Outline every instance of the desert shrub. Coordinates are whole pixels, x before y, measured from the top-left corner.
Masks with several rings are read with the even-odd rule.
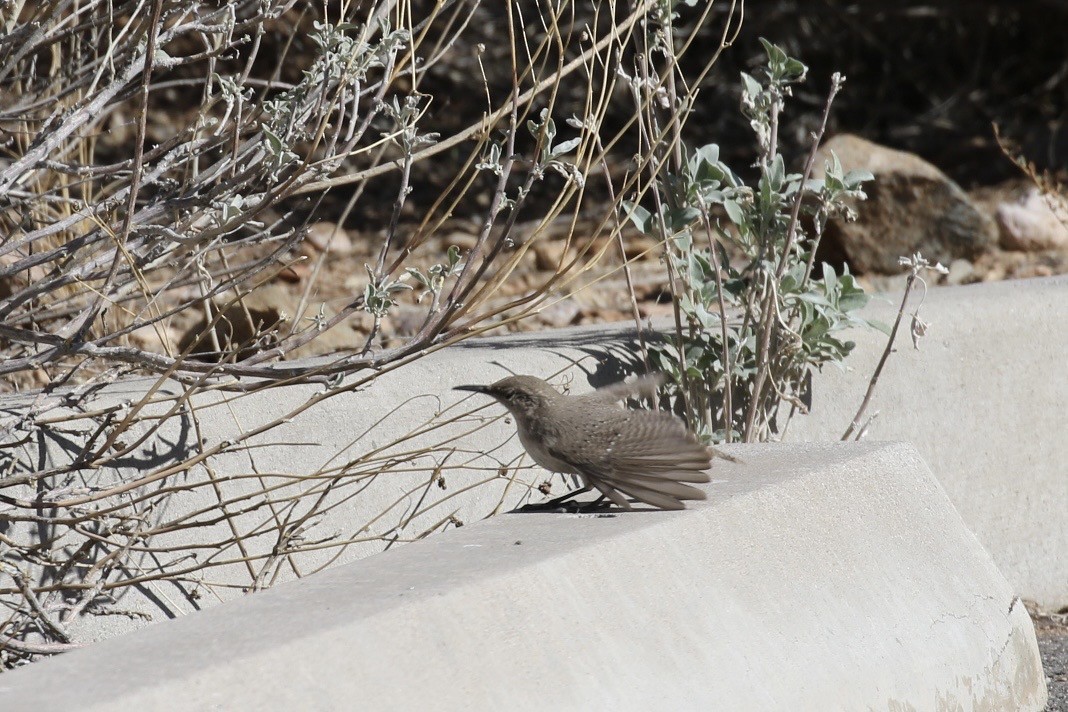
[[[650,359],[670,376],[684,416],[706,439],[718,442],[768,440],[782,407],[805,410],[804,399],[811,372],[827,363],[841,363],[855,344],[840,337],[843,330],[868,323],[856,313],[869,299],[847,269],[840,275],[829,265],[815,265],[815,252],[828,218],[850,216],[853,202],[865,198],[861,185],[873,176],[859,171],[844,172],[837,159],[827,166],[823,179],[811,180],[818,145],[834,97],[844,80],[836,74],[819,130],[813,135],[811,150],[801,173],[788,172],[778,141],[783,113],[792,86],[804,80],[808,68],[765,40],[766,63],[755,76],[743,72],[741,109],[753,130],[757,145],[755,185],[747,185],[722,159],[715,143],[692,149],[684,145],[666,146],[657,154],[666,168],[654,181],[647,204],[627,203],[623,209],[640,230],[665,241],[675,309],[676,334],[672,343],[651,349]],[[645,122],[656,126],[662,119],[649,110]],[[801,220],[812,226],[806,235]]]
[[[659,148],[632,122],[609,126],[604,117],[646,66],[675,77],[678,58],[659,43],[707,49],[670,34],[673,1],[577,6],[570,3],[380,2],[334,6],[288,0],[223,3],[152,1],[147,4],[88,0],[80,3],[7,3],[0,46],[0,367],[3,390],[30,393],[0,419],[0,606],[0,655],[7,666],[82,644],[76,622],[89,615],[142,615],[121,605],[124,594],[168,581],[186,603],[269,586],[285,569],[297,575],[328,564],[356,542],[385,546],[459,523],[432,497],[412,511],[390,506],[343,533],[321,531],[322,516],[356,496],[385,472],[426,473],[424,493],[445,482],[431,446],[376,445],[353,433],[352,448],[311,472],[260,472],[251,453],[270,445],[279,425],[426,353],[535,311],[569,284],[568,279],[621,243],[617,201],[601,206],[595,234],[568,237],[576,247],[552,272],[517,293],[499,293],[547,224],[576,220],[593,179],[615,196],[628,196],[651,174]],[[354,267],[351,294],[335,305],[319,300],[321,252],[292,311],[261,309],[250,300],[300,265],[307,227],[325,215],[340,224],[366,217],[382,226],[368,260]],[[224,436],[204,431],[203,410],[292,383],[312,383],[311,396],[270,421]],[[362,338],[314,364],[288,360],[299,349],[360,318]],[[460,205],[480,209],[470,245],[428,253],[435,237]],[[419,311],[412,330],[383,339],[382,330],[402,304]],[[127,373],[148,376],[140,397],[102,396]],[[720,45],[702,55],[694,87],[738,28],[729,13]],[[65,457],[42,460],[35,449],[42,442],[63,442]],[[218,475],[215,465],[247,456],[247,470]],[[661,88],[645,81],[638,101],[660,101]],[[444,76],[457,88],[453,96],[426,91]],[[208,505],[186,505],[195,490],[214,494]],[[200,325],[183,335],[175,326],[193,313]],[[439,109],[460,101],[474,115]],[[221,568],[246,581],[215,578]],[[640,171],[613,171],[633,160]],[[506,477],[494,466],[485,481]]]

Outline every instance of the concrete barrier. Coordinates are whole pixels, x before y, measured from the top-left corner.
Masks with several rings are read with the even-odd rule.
[[[914,350],[906,328],[879,381],[869,413],[879,413],[866,437],[878,440],[901,440],[913,443],[940,481],[968,527],[976,534],[1019,595],[1055,611],[1068,604],[1068,377],[1068,276],[932,289],[921,308],[921,317],[930,324],[928,334]],[[792,422],[787,438],[796,441],[838,440],[855,413],[887,340],[869,332],[853,335],[858,345],[845,372],[831,366],[814,379],[812,414]],[[871,303],[865,314],[888,322],[896,312],[900,295]]]
[[[489,399],[461,401],[450,387],[465,382],[491,381],[511,371],[549,376],[579,392],[618,379],[637,358],[631,327],[620,325],[471,341],[381,375],[370,390],[337,394],[260,436],[230,450],[180,475],[182,484],[200,486],[174,495],[151,515],[162,522],[200,511],[219,522],[195,531],[176,527],[153,541],[172,552],[138,562],[134,570],[151,573],[162,562],[187,556],[184,546],[243,536],[242,553],[232,543],[211,554],[213,566],[197,580],[155,581],[122,590],[115,607],[138,615],[85,615],[68,623],[74,641],[102,639],[145,625],[142,614],[157,620],[182,616],[216,602],[240,597],[243,589],[288,580],[323,567],[355,561],[403,541],[509,509],[528,499],[539,499],[546,472],[530,466],[499,406],[472,413]],[[868,433],[871,439],[908,439],[916,444],[968,525],[989,551],[1018,594],[1053,609],[1068,604],[1068,507],[1068,442],[1057,414],[1068,399],[1068,381],[1061,374],[1068,319],[1068,279],[1048,279],[932,291],[923,310],[932,330],[919,353],[904,341],[884,372],[872,409],[881,413]],[[321,386],[295,386],[236,398],[216,393],[200,393],[159,431],[114,467],[80,473],[86,486],[107,487],[195,453],[202,434],[209,446],[280,418],[322,390]],[[831,367],[814,380],[814,413],[790,424],[789,439],[836,440],[850,420],[885,341],[881,334],[863,332],[847,373]],[[38,469],[63,464],[79,446],[70,426],[56,434],[43,427],[12,453]],[[319,498],[314,484],[339,478],[301,535],[313,545],[289,547],[284,556],[272,556],[284,530]],[[97,405],[139,400],[151,381],[117,383],[101,392]],[[266,480],[275,485],[284,476],[289,483],[256,506],[232,507],[222,519],[220,500],[254,495]],[[0,415],[13,417],[33,406],[33,399],[8,398]],[[31,521],[5,530],[5,536],[33,540],[38,530]],[[868,314],[885,320],[893,316],[891,303],[874,303]],[[348,466],[374,447],[382,451],[370,465]],[[32,499],[33,484],[3,491]],[[270,506],[302,492],[301,505]],[[165,399],[146,410],[161,413],[174,404]],[[96,431],[95,421],[80,428],[86,436]],[[183,390],[176,385],[163,388],[177,398]],[[554,494],[566,490],[557,477]]]
[[[737,446],[743,464],[717,463],[708,499],[683,512],[641,512],[601,515],[507,514],[176,620],[0,675],[0,707],[12,710],[396,709],[831,710],[890,709],[1041,710],[1047,697],[1033,629],[1022,604],[911,446],[898,444]]]

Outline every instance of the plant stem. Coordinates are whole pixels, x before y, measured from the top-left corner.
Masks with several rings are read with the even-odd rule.
[[[899,310],[883,353],[870,380],[863,400],[856,414],[841,438],[842,441],[849,440],[860,426],[860,422],[871,401],[876,385],[885,364],[892,350],[900,324],[902,320],[910,293],[918,273],[914,270],[907,279],[903,297]]]

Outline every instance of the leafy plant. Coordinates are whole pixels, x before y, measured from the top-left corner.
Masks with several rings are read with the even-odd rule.
[[[756,184],[748,185],[721,158],[716,144],[681,150],[682,160],[654,181],[654,211],[633,203],[623,203],[625,214],[644,233],[665,241],[676,316],[676,329],[673,342],[650,349],[651,364],[671,376],[670,389],[690,423],[707,441],[767,440],[778,427],[777,418],[783,405],[805,411],[804,397],[811,372],[829,362],[839,364],[855,346],[841,335],[845,329],[857,326],[887,327],[862,320],[857,313],[870,299],[846,268],[841,274],[825,263],[815,270],[815,252],[828,219],[835,216],[853,217],[851,202],[864,199],[863,182],[873,180],[870,172],[845,171],[834,156],[820,179],[811,179],[817,148],[831,104],[844,79],[835,74],[823,119],[802,173],[790,173],[778,148],[780,117],[792,85],[804,80],[808,68],[773,44],[763,41],[768,61],[756,76],[743,73],[742,111],[756,135]],[[801,217],[811,224],[811,237],[801,234]]]

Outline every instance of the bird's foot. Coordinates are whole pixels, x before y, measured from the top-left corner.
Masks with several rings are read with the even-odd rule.
[[[586,487],[575,490],[564,495],[542,503],[528,504],[522,507],[520,511],[527,512],[581,513],[604,510],[608,507],[605,503],[606,497],[603,495],[593,502],[579,502],[572,499],[578,495],[588,492],[591,488]]]
[[[606,497],[602,496],[591,502],[580,502],[570,498],[580,491],[542,503],[530,504],[523,507],[521,511],[528,512],[543,512],[576,514],[583,513],[602,512],[611,508],[611,504],[606,502]]]

